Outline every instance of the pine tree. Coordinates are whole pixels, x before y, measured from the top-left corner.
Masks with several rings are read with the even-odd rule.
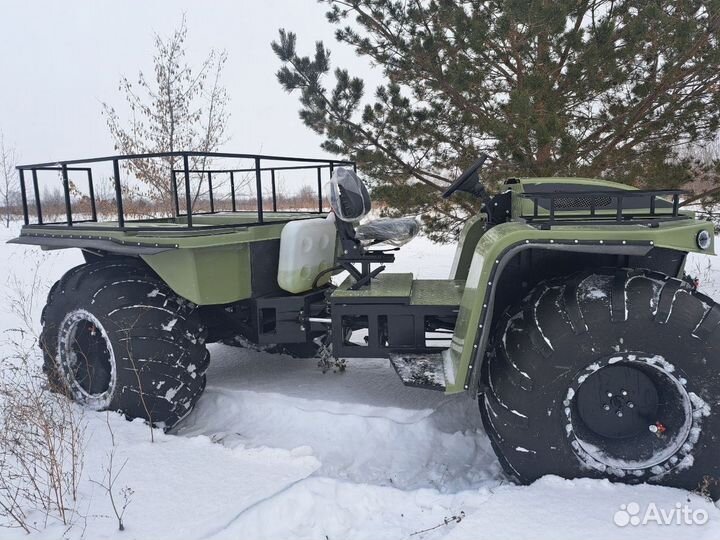
[[[476,211],[479,202],[461,197],[451,202],[442,201],[438,194],[483,151],[493,158],[485,177],[489,183],[512,176],[596,176],[643,187],[676,187],[689,181],[690,160],[682,158],[679,149],[713,139],[720,119],[720,2],[716,0],[649,1],[645,0],[438,0],[399,2],[395,0],[319,0],[328,4],[327,19],[337,26],[336,39],[381,68],[387,82],[366,96],[364,81],[337,67],[332,82],[327,81],[331,70],[329,50],[319,41],[312,56],[298,55],[295,33],[283,30],[272,47],[283,64],[277,77],[287,92],[300,91],[300,116],[306,125],[324,137],[323,149],[358,160],[360,169],[373,179],[374,196],[383,200],[396,214],[422,213],[433,239],[444,240],[457,233],[468,213]]]

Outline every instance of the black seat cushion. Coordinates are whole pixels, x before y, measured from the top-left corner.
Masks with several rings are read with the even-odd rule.
[[[417,235],[420,230],[420,224],[415,218],[409,217],[402,218],[381,218],[363,224],[356,227],[355,232],[356,238],[364,243],[386,243],[398,246],[406,243]]]

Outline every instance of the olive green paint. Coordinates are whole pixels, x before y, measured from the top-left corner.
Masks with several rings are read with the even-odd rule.
[[[450,274],[453,279],[466,279],[469,268],[474,252],[475,247],[485,231],[487,219],[486,214],[479,214],[470,218],[465,224],[461,232]]]
[[[432,280],[413,280],[410,305],[436,306],[459,306],[463,293],[465,284],[465,280],[445,280],[436,279]]]
[[[514,246],[529,245],[536,241],[549,243],[554,242],[573,245],[577,242],[577,249],[582,250],[585,243],[589,252],[592,248],[589,244],[606,247],[608,242],[617,243],[617,250],[622,250],[623,242],[627,244],[638,243],[681,251],[714,254],[714,244],[706,251],[700,250],[695,242],[699,230],[707,230],[715,242],[712,223],[693,220],[665,221],[655,228],[634,225],[580,226],[563,226],[545,230],[517,222],[505,223],[494,227],[484,234],[475,247],[466,282],[450,350],[450,356],[455,374],[455,382],[447,386],[446,393],[455,393],[467,390],[466,381],[472,365],[478,357],[478,337],[483,331],[481,315],[490,303],[488,292],[492,288],[491,276],[503,253]]]
[[[622,251],[623,243],[659,247],[688,252],[714,253],[714,246],[703,252],[695,243],[699,230],[707,230],[715,242],[712,224],[692,219],[660,222],[658,227],[624,224],[555,225],[550,229],[541,229],[529,225],[519,217],[532,212],[532,202],[518,195],[526,190],[531,191],[533,185],[545,182],[566,185],[571,192],[573,185],[592,185],[602,189],[634,189],[628,186],[602,180],[577,178],[524,178],[506,186],[512,193],[512,221],[485,230],[486,215],[481,214],[470,219],[463,230],[452,267],[451,280],[412,280],[412,274],[382,273],[361,291],[350,291],[348,281],[333,292],[333,297],[402,298],[417,304],[459,305],[459,314],[449,354],[454,373],[454,383],[448,385],[447,393],[464,392],[473,365],[482,355],[483,318],[492,305],[492,284],[490,278],[504,253],[519,246],[540,243],[550,250],[553,242],[591,251],[596,246]],[[133,248],[176,293],[200,305],[228,303],[252,297],[250,245],[254,242],[279,238],[285,223],[273,223],[279,220],[314,218],[317,214],[265,214],[266,223],[260,226],[249,226],[256,218],[255,212],[193,217],[194,228],[187,230],[183,218],[130,223],[124,231],[111,229],[118,224],[84,223],[57,229],[32,225],[23,227],[19,240],[48,248],[83,247],[83,241],[100,240],[107,242],[107,251],[113,253],[113,246],[121,246],[125,253]],[[135,227],[170,227],[177,225],[177,230],[137,231]],[[557,217],[573,217],[573,212],[556,212]],[[234,225],[238,226],[211,230],[212,225]],[[139,248],[157,248],[157,253],[142,252]],[[56,239],[51,247],[48,238]]]
[[[219,247],[169,250],[155,255],[142,255],[143,260],[178,294],[199,305],[223,304],[246,299],[252,296],[251,280],[250,249],[247,243]]]
[[[358,290],[352,290],[349,288],[352,284],[349,277],[331,294],[333,298],[360,298],[364,297],[373,298],[410,298],[412,288],[413,274],[409,273],[382,273],[371,281],[370,285]]]

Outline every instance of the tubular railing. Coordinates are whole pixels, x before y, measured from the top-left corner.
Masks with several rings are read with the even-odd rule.
[[[242,225],[259,225],[265,223],[263,199],[263,172],[270,172],[272,203],[272,213],[279,213],[276,179],[276,171],[317,170],[317,213],[323,213],[322,172],[327,169],[331,177],[336,166],[349,166],[357,169],[354,161],[304,158],[283,156],[213,152],[192,152],[188,151],[122,155],[25,165],[18,166],[24,225],[41,225],[48,228],[67,228],[79,223],[98,223],[98,212],[94,186],[92,165],[111,162],[115,201],[117,212],[117,227],[104,226],[105,231],[109,228],[124,230],[130,221],[125,214],[120,170],[123,163],[135,160],[178,158],[182,161],[182,169],[171,168],[170,173],[170,185],[174,215],[185,218],[186,224],[176,224],[171,227],[151,227],[153,231],[169,230],[176,231],[182,228],[193,229],[193,216],[217,214],[213,180],[213,175],[229,174],[231,212],[238,212],[237,208],[235,174],[254,173],[257,222]],[[65,221],[44,222],[38,178],[38,171],[54,171],[60,173],[62,185],[65,215]],[[78,220],[73,218],[69,172],[85,173],[88,183],[88,196],[90,203],[90,219]],[[216,158],[252,160],[255,166],[248,168],[202,169],[190,168],[190,158]],[[191,185],[191,174],[207,175],[207,182],[210,212],[195,211]],[[26,173],[30,173],[35,207],[35,222],[31,224]],[[178,175],[183,179],[183,196],[186,212],[181,214],[180,202],[181,198],[178,186]],[[238,227],[237,223],[217,225],[203,225],[203,229]],[[279,165],[263,166],[263,162],[291,163],[289,165]],[[150,222],[158,220],[151,218],[132,222]],[[141,226],[134,226],[133,231],[144,230]]]
[[[532,204],[532,213],[521,215],[527,222],[545,227],[561,224],[566,225],[597,223],[606,225],[634,223],[655,226],[660,221],[687,219],[686,215],[680,214],[680,197],[685,192],[681,190],[584,190],[582,191],[539,191],[522,193],[521,197],[530,200]],[[634,206],[629,206],[628,200],[634,201]]]

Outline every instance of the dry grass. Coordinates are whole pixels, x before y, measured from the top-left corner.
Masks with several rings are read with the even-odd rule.
[[[83,469],[85,420],[80,409],[61,392],[50,392],[45,374],[40,367],[37,345],[38,337],[34,329],[35,316],[33,309],[38,291],[44,290],[40,275],[40,261],[24,280],[11,275],[10,290],[6,302],[18,321],[18,327],[8,330],[4,337],[4,351],[12,351],[3,356],[0,371],[0,525],[21,528],[27,532],[44,529],[51,521],[57,521],[69,528],[77,519],[78,488]]]
[[[3,413],[0,417],[0,518],[5,526],[22,528],[27,532],[44,529],[52,519],[66,526],[71,526],[77,517],[78,488],[83,466],[83,447],[85,424],[81,411],[63,395],[49,392],[44,375],[29,354],[22,354],[9,361],[5,358],[0,373],[0,399]]]

